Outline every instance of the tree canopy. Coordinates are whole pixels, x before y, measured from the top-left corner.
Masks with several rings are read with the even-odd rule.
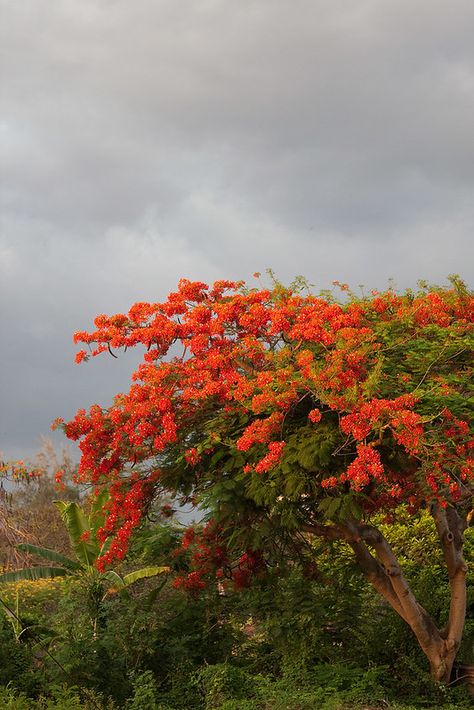
[[[117,394],[111,407],[80,410],[71,422],[58,421],[70,439],[79,440],[82,454],[78,477],[98,487],[107,482],[110,492],[106,522],[97,535],[112,542],[98,564],[104,565],[124,555],[129,540],[157,489],[181,494],[213,511],[220,527],[270,540],[280,533],[345,540],[352,548],[360,567],[399,615],[410,624],[427,655],[432,640],[431,622],[419,611],[390,548],[372,521],[376,512],[394,516],[400,504],[413,513],[429,506],[437,526],[453,586],[453,598],[460,596],[466,569],[462,557],[462,530],[472,505],[474,471],[471,433],[474,296],[458,278],[443,287],[423,285],[399,294],[393,289],[358,296],[341,283],[339,300],[332,291],[313,295],[302,278],[287,288],[274,281],[271,288],[247,288],[243,282],[218,281],[212,287],[183,279],[163,303],[135,303],[127,314],[97,316],[94,331],[75,333],[75,342],[88,345],[75,357],[78,362],[107,351],[143,345],[146,350],[128,393]],[[464,617],[458,605],[451,610],[447,633],[439,632],[436,643],[450,654],[457,643]]]

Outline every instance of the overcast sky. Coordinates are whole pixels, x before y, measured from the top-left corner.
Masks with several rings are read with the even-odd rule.
[[[75,0],[0,0],[1,91],[0,372],[0,450],[6,458],[32,456],[56,416],[71,417],[77,408],[96,402],[106,406],[115,392],[127,389],[134,355],[115,360],[105,356],[82,366],[74,365],[73,331],[89,328],[95,314],[125,311],[135,300],[163,300],[181,277],[211,281],[217,278],[251,278],[252,273],[272,267],[283,281],[301,273],[322,288],[334,279],[381,288],[391,276],[400,287],[413,286],[420,277],[441,283],[449,273],[458,273],[474,285],[474,3],[470,0]]]

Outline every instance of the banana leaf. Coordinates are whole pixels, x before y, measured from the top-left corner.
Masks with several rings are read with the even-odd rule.
[[[141,579],[150,578],[162,574],[170,572],[170,567],[165,566],[159,567],[149,566],[151,567],[142,568],[128,574],[123,577],[124,585],[128,586],[132,584]]]
[[[125,586],[123,578],[119,574],[113,570],[109,570],[103,573],[102,578],[106,579],[111,585],[107,591],[107,593],[111,594],[121,590]]]
[[[0,583],[23,581],[24,580],[36,581],[37,580],[65,576],[69,576],[73,573],[69,570],[64,568],[48,567],[33,567],[4,573],[0,575]]]
[[[109,499],[109,493],[108,488],[104,487],[99,494],[93,501],[89,518],[91,532],[95,540],[98,529],[102,527],[104,523],[106,515],[106,511],[103,510],[104,505]]]
[[[58,500],[54,502],[60,513],[62,519],[67,529],[73,549],[78,559],[85,567],[92,567],[99,554],[97,541],[92,538],[86,540],[81,538],[86,534],[91,534],[89,523],[82,509],[77,503],[61,501]]]
[[[16,548],[26,553],[42,557],[52,562],[57,563],[62,566],[73,571],[81,570],[81,564],[62,554],[50,549],[40,547],[26,543],[21,543],[16,546]]]

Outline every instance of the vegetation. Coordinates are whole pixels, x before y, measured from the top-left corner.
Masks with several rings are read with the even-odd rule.
[[[119,394],[108,411],[94,405],[87,414],[83,409],[63,428],[69,437],[80,441],[82,453],[79,475],[82,481],[110,486],[112,504],[99,538],[112,540],[108,551],[98,559],[99,567],[123,556],[128,540],[157,489],[189,496],[214,512],[215,523],[195,556],[196,568],[182,584],[198,589],[211,571],[222,578],[228,575],[240,587],[268,565],[267,551],[293,557],[305,547],[304,535],[347,542],[367,579],[412,630],[429,661],[433,678],[447,683],[461,641],[466,609],[466,565],[463,558],[463,534],[472,505],[473,458],[469,448],[472,407],[473,295],[455,277],[448,288],[426,287],[400,295],[392,291],[357,297],[347,290],[348,298],[339,304],[331,294],[312,296],[301,280],[288,289],[276,282],[271,290],[246,289],[242,283],[218,282],[212,287],[183,280],[165,303],[136,303],[126,315],[98,316],[92,333],[76,333],[75,340],[94,345],[93,356],[116,347],[143,344],[148,348],[128,394]],[[398,505],[413,513],[427,506],[436,524],[452,593],[444,626],[440,628],[415,597],[386,538],[373,522],[375,513],[391,514]],[[233,573],[228,543],[246,555]],[[184,355],[169,359],[170,349],[181,343]],[[86,350],[78,352],[78,362],[88,357]]]
[[[158,515],[141,527],[119,572],[171,560],[174,574],[138,581],[132,588],[103,598],[99,625],[92,625],[87,580],[78,576],[1,583],[2,599],[20,620],[20,634],[6,612],[0,625],[1,646],[0,707],[76,708],[158,708],[177,709],[234,708],[325,708],[329,709],[366,707],[369,700],[371,708],[442,707],[470,707],[466,686],[457,683],[445,690],[423,671],[423,661],[415,639],[406,634],[403,624],[360,575],[347,549],[337,554],[321,550],[317,573],[301,564],[274,569],[273,573],[255,579],[250,587],[236,591],[227,587],[223,595],[215,585],[196,591],[179,588],[171,581],[192,568],[192,550],[181,547],[187,530],[172,520],[164,520]],[[427,512],[418,515],[419,538],[406,538],[409,527],[401,523],[390,527],[394,548],[416,562],[407,565],[407,578],[431,614],[438,619],[449,597],[449,586],[442,576],[442,562],[435,552],[436,531]],[[474,662],[474,588],[469,587],[469,614],[460,661]],[[466,533],[466,558],[470,563],[474,555],[474,538],[469,529]],[[419,558],[430,561],[421,568],[416,564]]]
[[[341,285],[345,297],[339,303],[331,293],[312,297],[301,280],[288,289],[275,282],[272,289],[247,289],[241,284],[219,282],[212,288],[183,281],[164,304],[135,304],[127,315],[98,316],[94,333],[76,333],[76,340],[95,344],[93,354],[142,343],[148,346],[129,393],[118,395],[108,411],[95,406],[62,425],[69,437],[78,440],[83,454],[78,468],[4,463],[0,473],[15,479],[0,503],[3,528],[9,531],[1,549],[4,571],[0,578],[0,707],[235,710],[386,708],[468,708],[468,686],[461,678],[474,663],[474,587],[465,572],[474,558],[472,442],[472,294],[455,278],[448,288],[425,287],[400,295],[392,291],[357,297]],[[179,522],[179,504],[192,503],[200,520],[189,527]],[[55,515],[54,539],[46,545],[35,524]],[[26,492],[34,516],[25,519],[21,503]],[[182,357],[172,356],[180,342],[185,350]],[[63,487],[61,501],[54,485]]]

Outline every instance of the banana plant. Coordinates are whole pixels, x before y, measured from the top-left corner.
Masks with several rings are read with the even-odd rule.
[[[22,551],[42,558],[54,564],[46,566],[34,566],[0,574],[0,582],[11,582],[70,576],[84,577],[106,589],[106,593],[113,593],[125,589],[139,580],[153,577],[169,572],[171,568],[163,566],[148,566],[122,576],[115,570],[99,572],[95,566],[97,559],[106,549],[107,541],[101,546],[96,536],[98,529],[102,526],[104,519],[103,507],[109,495],[105,489],[95,500],[88,516],[77,502],[54,501],[67,531],[75,558],[69,557],[50,549],[24,543],[15,546]]]
[[[0,583],[27,580],[35,581],[42,579],[61,577],[76,577],[85,581],[87,588],[87,602],[93,628],[94,640],[98,637],[99,628],[104,625],[104,604],[106,596],[118,592],[126,593],[127,588],[141,579],[150,578],[170,572],[170,568],[165,566],[148,566],[122,576],[115,570],[99,571],[95,565],[98,557],[106,551],[107,541],[100,546],[97,536],[97,531],[103,524],[105,515],[104,508],[108,495],[108,491],[104,490],[95,500],[88,516],[77,502],[54,501],[68,534],[74,557],[70,557],[49,549],[25,543],[17,544],[17,549],[42,558],[54,564],[46,566],[34,566],[0,574]]]

